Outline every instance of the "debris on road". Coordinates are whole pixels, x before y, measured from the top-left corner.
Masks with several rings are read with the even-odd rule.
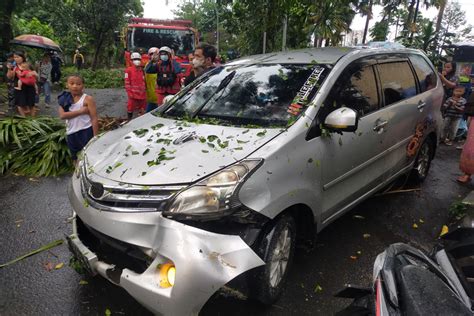
[[[61,239],[50,243],[40,248],[29,253],[12,260],[6,263],[0,265],[0,268],[3,268],[17,262],[22,260],[26,258],[42,252],[50,249],[57,246],[61,245],[63,242],[63,240]]]

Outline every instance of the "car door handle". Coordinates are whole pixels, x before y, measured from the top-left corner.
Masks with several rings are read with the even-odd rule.
[[[421,100],[418,104],[417,109],[418,107],[418,110],[422,111],[425,106],[426,106],[426,102],[422,101]]]
[[[373,128],[373,131],[377,132],[383,129],[388,123],[388,121],[386,120],[378,120],[377,119],[376,124]]]

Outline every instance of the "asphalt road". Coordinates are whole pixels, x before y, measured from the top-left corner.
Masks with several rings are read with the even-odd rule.
[[[388,244],[396,242],[407,242],[427,250],[434,244],[443,224],[447,222],[449,205],[454,201],[462,199],[474,186],[460,186],[454,180],[458,174],[458,159],[461,152],[453,147],[441,146],[438,151],[428,178],[420,191],[383,195],[369,199],[335,222],[321,233],[313,251],[298,250],[285,292],[277,304],[266,308],[253,301],[227,293],[216,295],[203,308],[200,315],[328,315],[343,308],[350,301],[333,298],[333,294],[348,282],[367,286],[371,278],[373,260]],[[0,315],[103,315],[108,308],[115,315],[147,315],[150,314],[123,290],[98,277],[92,278],[80,275],[67,265],[71,257],[65,244],[0,269]],[[72,214],[66,193],[68,177],[33,179],[11,175],[0,178],[0,264],[29,252],[57,239],[62,239],[72,230],[66,219]],[[63,262],[63,268],[47,270]],[[418,228],[412,228],[416,222]]]

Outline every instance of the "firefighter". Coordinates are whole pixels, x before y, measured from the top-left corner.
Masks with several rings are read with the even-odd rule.
[[[148,73],[147,71],[148,67],[155,63],[159,60],[159,49],[156,47],[151,47],[148,51],[149,60],[145,67],[145,72],[146,94],[147,105],[146,108],[146,112],[149,112],[157,108],[157,100],[156,85],[157,73]]]
[[[140,53],[135,52],[131,54],[131,58],[133,65],[125,69],[125,87],[128,97],[127,111],[128,121],[132,119],[134,111],[138,111],[139,116],[143,114],[145,110],[146,104],[146,91],[144,73],[143,69],[141,65],[141,57]]]
[[[177,93],[180,89],[180,78],[181,68],[178,62],[174,61],[172,54],[172,50],[166,46],[162,46],[159,51],[159,60],[148,64],[145,70],[147,74],[157,74],[156,84],[157,102],[158,106],[162,104],[164,98],[168,95],[172,95]]]

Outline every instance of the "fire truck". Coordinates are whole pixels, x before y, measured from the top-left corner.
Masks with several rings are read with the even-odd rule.
[[[192,22],[189,20],[164,20],[145,18],[131,18],[130,22],[124,31],[123,37],[125,46],[125,63],[127,67],[131,65],[131,61],[130,56],[132,52],[139,52],[142,56],[142,61],[144,64],[148,62],[149,57],[147,53],[150,47],[155,47],[159,48],[163,46],[167,46],[174,50],[176,61],[180,63],[187,76],[191,70],[191,66],[188,58],[188,54],[194,52],[194,49],[198,43],[198,33],[196,29],[192,28]]]

